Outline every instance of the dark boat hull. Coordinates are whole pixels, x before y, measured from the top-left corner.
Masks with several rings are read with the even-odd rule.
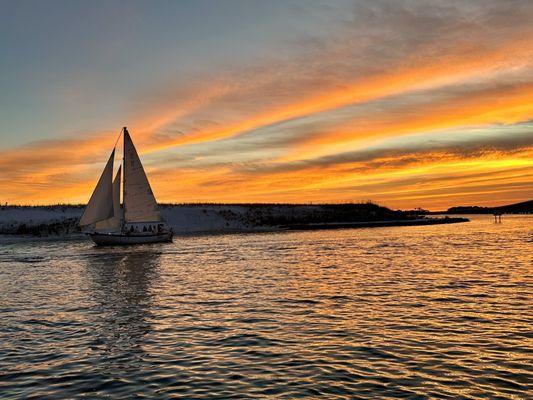
[[[91,233],[89,235],[96,245],[100,246],[144,244],[155,243],[172,242],[173,233],[169,232],[149,235],[128,235],[108,233]]]

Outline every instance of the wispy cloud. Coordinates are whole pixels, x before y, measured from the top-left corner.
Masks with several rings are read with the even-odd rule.
[[[290,201],[374,198],[408,206],[423,200],[439,206],[455,196],[489,201],[495,191],[508,190],[509,199],[527,195],[527,180],[531,173],[531,133],[522,130],[533,117],[533,7],[530,1],[423,2],[361,1],[354,4],[352,13],[328,22],[327,35],[309,33],[286,41],[284,53],[266,55],[250,66],[234,65],[191,76],[187,84],[181,79],[147,89],[132,99],[128,122],[154,180],[156,191],[164,200]],[[80,133],[3,150],[0,154],[0,187],[9,201],[82,201],[90,195],[91,186],[121,126],[106,131]],[[463,131],[461,144],[457,146],[450,140],[428,140],[432,135]],[[472,170],[486,183],[468,178],[466,170]],[[485,130],[486,135],[472,134],[473,128]]]

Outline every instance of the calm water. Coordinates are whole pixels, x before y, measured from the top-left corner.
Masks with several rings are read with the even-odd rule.
[[[0,245],[0,398],[133,398],[137,397],[232,398],[466,398],[531,398],[533,377],[533,266],[533,216],[503,216],[503,224],[494,224],[489,216],[482,216],[467,224],[349,230],[188,237],[176,239],[173,244],[126,248],[95,248],[87,241],[39,241]]]

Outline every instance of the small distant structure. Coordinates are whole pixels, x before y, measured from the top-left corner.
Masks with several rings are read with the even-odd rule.
[[[411,210],[406,210],[402,212],[407,215],[412,215],[416,216],[421,215],[425,215],[430,214],[430,211],[422,208],[421,207],[417,207]]]
[[[501,219],[502,213],[496,212],[493,213],[494,219],[494,223],[501,223]]]

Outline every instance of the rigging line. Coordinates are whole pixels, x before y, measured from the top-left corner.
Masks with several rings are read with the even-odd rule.
[[[122,128],[122,130],[120,132],[118,137],[117,138],[115,143],[113,147],[115,148],[123,132],[124,128]]]

